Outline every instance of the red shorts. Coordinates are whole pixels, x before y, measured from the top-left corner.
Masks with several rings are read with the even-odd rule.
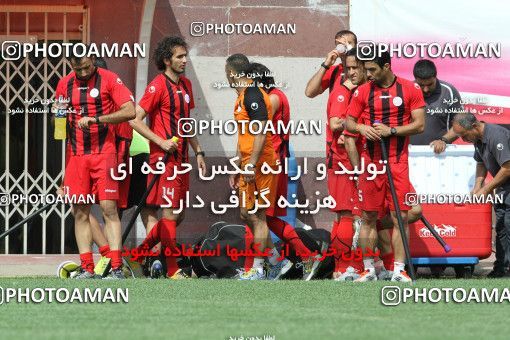
[[[385,202],[385,207],[379,212],[378,217],[379,220],[383,219],[386,216],[390,214],[390,209],[389,205],[392,200]],[[410,193],[416,193],[416,191],[413,185],[410,182]],[[409,210],[413,209],[412,208],[411,206]],[[405,204],[404,204],[404,205],[408,206]],[[390,194],[391,196],[391,193]]]
[[[335,174],[335,170],[331,169],[328,169],[327,179],[329,195],[331,195],[334,199],[337,205],[331,210],[336,212],[344,210],[347,210],[356,215],[359,215],[359,198],[358,191],[355,184],[355,180],[349,179],[350,175],[346,174]]]
[[[180,209],[180,200],[182,199],[184,204],[186,201],[186,194],[189,189],[189,172],[177,175],[172,180],[167,178],[174,176],[174,165],[179,171],[184,169],[181,164],[177,164],[172,162],[168,162],[164,173],[160,175],[156,175],[150,172],[147,176],[147,185],[149,185],[154,176],[159,176],[151,190],[146,200],[146,204],[152,206],[160,206],[164,205],[164,208]],[[151,162],[149,166],[153,169],[156,169],[156,162]]]
[[[77,198],[92,194],[97,195],[98,200],[117,200],[119,196],[118,182],[113,179],[111,175],[111,170],[116,168],[117,163],[115,154],[89,154],[87,155],[73,155],[69,156],[65,172],[64,186],[68,188],[68,194],[72,196],[76,195]]]
[[[266,209],[266,215],[274,217],[281,216],[287,216],[286,208],[283,208],[278,205],[278,199],[282,196],[287,200],[288,180],[288,175],[284,173],[280,173],[277,175],[275,175],[276,179],[276,192],[274,200],[274,204],[271,204],[269,208]]]
[[[365,171],[359,178],[360,202],[360,208],[364,211],[372,211],[383,212],[387,203],[391,211],[395,210],[391,194],[388,178],[386,172],[378,174],[371,180],[367,179],[375,176]],[[408,163],[394,163],[389,165],[391,166],[391,171],[399,205],[401,211],[407,211],[412,208],[405,204],[405,196],[410,192],[411,186],[409,179],[409,170]],[[380,171],[384,165],[377,162],[373,163],[376,167],[377,171]],[[365,161],[365,169],[368,169],[369,161]]]

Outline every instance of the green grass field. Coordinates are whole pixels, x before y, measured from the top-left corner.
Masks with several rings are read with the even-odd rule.
[[[142,279],[119,281],[81,281],[46,278],[1,278],[0,287],[31,288],[42,287],[129,287],[129,304],[59,304],[55,303],[25,304],[9,303],[0,305],[0,339],[89,339],[100,336],[109,339],[163,338],[180,339],[228,339],[232,337],[260,337],[270,335],[279,339],[402,338],[440,338],[478,339],[482,337],[508,339],[510,332],[510,303],[437,303],[407,303],[394,307],[383,306],[380,301],[383,282],[378,282],[358,285],[328,281],[278,281],[240,282],[232,280],[191,280],[179,281]],[[475,279],[471,280],[419,280],[414,287],[450,287],[477,288],[510,287],[508,279],[496,280]]]

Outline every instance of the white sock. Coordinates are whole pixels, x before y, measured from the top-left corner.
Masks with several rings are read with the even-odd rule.
[[[256,258],[254,258],[253,268],[257,269],[259,271],[263,270],[263,268],[264,258],[258,257]]]
[[[371,272],[375,271],[374,263],[374,259],[372,258],[367,258],[362,260],[364,261],[363,262],[365,270],[371,271]]]
[[[271,265],[275,265],[279,262],[278,259],[279,257],[280,259],[280,255],[276,248],[274,247],[271,251],[272,255],[268,257],[268,260]]]
[[[394,272],[398,274],[399,272],[400,274],[400,272],[405,270],[405,263],[400,262],[396,262],[395,260],[394,265]]]

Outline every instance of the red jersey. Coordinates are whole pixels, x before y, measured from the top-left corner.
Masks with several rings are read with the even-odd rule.
[[[138,104],[148,113],[150,120],[150,127],[153,132],[164,139],[171,139],[174,135],[179,138],[178,149],[170,156],[169,161],[177,163],[188,162],[188,140],[178,135],[182,125],[181,118],[190,118],[190,110],[194,108],[194,102],[191,83],[186,77],[180,75],[178,84],[174,82],[163,73],[155,77],[147,87],[144,95]],[[159,157],[162,157],[165,153],[159,146],[151,141],[150,144],[150,154],[151,160],[155,160]]]
[[[343,84],[334,88],[329,97],[327,107],[326,149],[326,163],[328,169],[339,170],[340,168],[337,162],[340,162],[347,168],[351,170],[353,168],[351,164],[346,150],[344,144],[338,144],[338,140],[342,133],[339,131],[333,132],[329,126],[329,122],[332,117],[337,117],[341,119],[345,119],[348,106],[352,96],[352,94],[356,89],[352,91]],[[361,141],[358,137],[356,144],[359,154],[361,151]],[[348,132],[344,129],[344,135],[356,137],[358,136]]]
[[[74,155],[95,154],[99,153],[110,154],[116,154],[114,124],[93,124],[87,129],[80,129],[77,122],[84,116],[95,117],[112,113],[118,110],[116,109],[129,101],[135,101],[130,91],[116,74],[108,70],[97,67],[93,75],[86,81],[82,81],[77,79],[74,71],[60,80],[57,86],[55,98],[63,98],[69,101],[67,117],[67,137],[66,141],[69,145],[68,149]]]
[[[344,80],[343,75],[344,69],[342,64],[338,64],[333,66],[332,66],[327,70],[326,71],[323,77],[321,82],[321,86],[323,91],[327,89],[329,89],[330,94],[333,90],[335,88],[342,85]]]
[[[426,106],[421,90],[418,84],[408,80],[395,76],[394,82],[387,88],[382,88],[378,86],[373,82],[369,82],[362,85],[353,93],[352,98],[347,111],[347,114],[358,120],[363,124],[372,126],[377,120],[390,127],[406,125],[410,123],[412,111]],[[408,158],[408,151],[409,137],[399,136],[391,136],[386,139],[386,145],[390,162],[407,162]],[[369,158],[372,162],[381,160],[381,155],[380,142],[374,142],[363,138],[363,156]]]
[[[282,121],[284,126],[288,126],[290,119],[290,109],[288,100],[284,92],[277,88],[273,88],[268,94],[274,94],[278,96],[280,102],[280,106],[278,110],[274,113],[272,120],[273,125],[275,129],[278,129],[278,121]],[[284,133],[283,129],[281,129],[279,134],[273,134],[272,138],[273,146],[278,157],[282,163],[284,162],[286,157],[290,157],[289,148],[289,133]],[[277,132],[280,130],[276,130]]]

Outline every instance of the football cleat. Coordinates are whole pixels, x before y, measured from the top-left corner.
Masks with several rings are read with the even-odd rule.
[[[403,270],[399,272],[400,273],[394,272],[392,277],[391,280],[393,282],[412,282],[412,280],[406,272],[406,271]]]
[[[80,280],[84,279],[100,279],[101,277],[95,274],[85,270],[82,270],[78,275],[73,278],[76,279]]]
[[[111,259],[107,257],[103,256],[102,255],[100,259],[97,263],[94,269],[95,274],[98,275],[103,276],[103,277],[107,275],[106,271],[109,266]]]
[[[308,281],[312,280],[315,276],[317,272],[322,261],[319,260],[323,257],[320,254],[313,257],[296,264],[296,268],[300,268],[300,266],[303,270],[303,280]]]
[[[354,268],[350,266],[349,266],[344,273],[343,273],[334,280],[337,281],[353,281],[359,278],[360,276],[358,271]]]
[[[185,273],[182,269],[178,269],[169,279],[174,280],[180,280],[187,279],[191,279],[191,277]]]
[[[269,268],[267,275],[267,279],[270,280],[277,280],[283,275],[287,273],[292,267],[293,263],[287,259],[285,257],[283,260],[279,262],[275,265],[270,265]]]
[[[393,271],[389,271],[383,268],[377,275],[379,281],[380,280],[385,281],[389,281],[391,280],[393,275]]]
[[[359,283],[373,281],[377,281],[377,277],[375,273],[375,270],[366,270],[360,274],[360,277],[353,281]]]
[[[113,269],[111,270],[110,275],[109,274],[106,278],[105,276],[104,279],[111,280],[119,280],[124,279],[126,278],[123,271],[122,266],[121,268]]]
[[[263,270],[261,268],[260,270],[253,268],[252,268],[248,271],[243,271],[243,272],[239,274],[239,276],[238,280],[263,280],[265,279],[265,275]]]

